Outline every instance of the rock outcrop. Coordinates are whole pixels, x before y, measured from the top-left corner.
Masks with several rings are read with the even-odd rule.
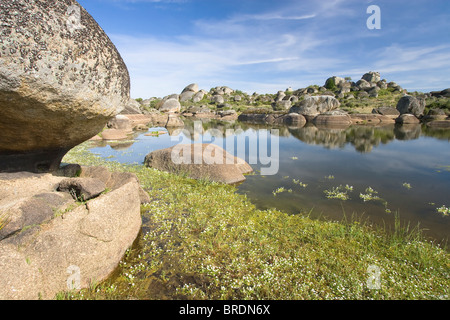
[[[313,122],[318,128],[322,127],[333,128],[345,128],[351,125],[352,124],[352,120],[348,114],[339,110],[334,110],[336,111],[330,111],[319,115],[314,118]]]
[[[164,101],[163,101],[159,111],[163,112],[172,113],[179,112],[181,108],[181,105],[178,99],[174,98],[169,98]]]
[[[141,190],[136,176],[128,173],[114,173],[100,167],[78,167],[79,177],[75,178],[23,172],[0,174],[0,211],[8,215],[8,223],[0,231],[0,299],[52,299],[56,293],[73,288],[87,288],[91,283],[102,281],[114,271],[125,252],[133,243],[141,228],[140,204],[149,200],[147,194]],[[77,193],[82,191],[90,194],[89,201],[85,198],[78,198]],[[73,199],[74,194],[79,201]]]
[[[425,107],[425,101],[423,98],[411,96],[410,95],[406,95],[399,99],[397,106],[396,107],[396,108],[399,112],[401,115],[406,114],[412,114],[417,117],[419,118],[419,117],[423,116]]]
[[[254,170],[243,160],[235,157],[216,145],[212,144],[179,144],[173,147],[161,150],[153,151],[146,156],[144,162],[146,166],[160,170],[179,174],[180,173],[186,174],[190,177],[196,179],[207,179],[218,182],[229,184],[234,184],[239,183],[245,180],[244,174],[250,173]]]
[[[108,37],[95,21],[75,0],[55,1],[18,0],[14,1],[1,0],[0,5],[0,19],[2,23],[0,37],[1,46],[0,83],[0,172],[11,172],[24,170],[35,172],[47,172],[57,170],[65,153],[73,147],[90,138],[102,130],[108,120],[120,112],[129,101],[130,80],[127,69],[119,53]]]
[[[340,107],[340,102],[336,98],[329,96],[310,96],[301,101],[296,104],[290,109],[289,113],[297,113],[305,116],[314,117],[324,112],[331,111],[336,109]]]
[[[396,118],[395,122],[399,124],[418,124],[421,122],[412,114],[406,113],[401,115],[397,118]]]
[[[292,127],[303,127],[307,122],[304,116],[296,113],[283,114],[251,113],[244,113],[238,116],[238,120],[240,121],[258,124],[281,125],[286,125]]]
[[[441,91],[434,91],[430,92],[431,96],[441,98],[443,97],[450,98],[450,88],[448,88]]]

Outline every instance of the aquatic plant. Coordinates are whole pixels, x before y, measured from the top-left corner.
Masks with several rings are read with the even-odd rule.
[[[348,183],[345,187],[341,185],[337,187],[332,187],[332,189],[330,190],[325,190],[324,193],[325,193],[327,198],[329,199],[333,199],[348,200],[349,198],[348,192],[352,192],[353,190],[353,186],[349,186]]]
[[[334,175],[327,175],[329,176],[325,176],[324,178],[330,180],[331,180],[335,179]]]
[[[373,189],[373,188],[369,186],[369,187],[365,189],[366,194],[360,193],[360,198],[363,199],[364,202],[376,200],[381,200],[381,198],[377,196],[378,192]]]
[[[290,193],[292,193],[292,189],[287,189],[283,187],[280,187],[278,188],[272,192],[274,196],[275,196],[280,193],[286,192],[286,191]]]
[[[291,215],[275,210],[259,210],[243,195],[237,194],[235,187],[208,182],[200,183],[187,177],[174,175],[143,167],[119,164],[97,158],[77,147],[65,158],[66,162],[71,158],[73,162],[88,165],[103,165],[112,170],[133,172],[137,175],[142,186],[148,193],[153,201],[141,207],[144,224],[135,247],[128,251],[114,277],[75,294],[63,293],[57,296],[61,299],[111,299],[240,300],[369,299],[386,300],[443,299],[448,292],[448,274],[449,256],[447,251],[436,243],[427,240],[396,223],[395,235],[387,230],[357,221],[342,222],[315,220],[301,214]],[[370,275],[366,272],[369,265],[379,266],[381,273],[381,288],[373,291],[365,286]],[[343,185],[341,191],[347,191]]]
[[[405,182],[401,185],[407,189],[411,189],[412,188],[410,183],[407,183]]]
[[[300,186],[301,187],[305,188],[309,185],[304,183],[303,184],[300,180],[296,179],[293,179],[293,183]]]
[[[436,209],[437,211],[438,212],[442,214],[444,216],[448,216],[450,213],[450,208],[448,208],[444,205],[442,206],[441,207]]]

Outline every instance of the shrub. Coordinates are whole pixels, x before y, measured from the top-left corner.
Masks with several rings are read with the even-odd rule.
[[[325,86],[326,89],[334,91],[337,90],[336,84],[334,78],[329,78],[326,83]]]

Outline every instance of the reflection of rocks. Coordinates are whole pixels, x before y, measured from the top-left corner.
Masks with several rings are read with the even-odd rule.
[[[399,125],[397,124],[394,129],[395,138],[399,140],[412,140],[417,139],[420,137],[421,133],[421,125],[419,124],[407,124]]]
[[[443,120],[439,121],[435,120],[436,121],[431,121],[427,123],[427,126],[431,128],[440,129],[450,129],[450,120]]]
[[[380,145],[380,143],[385,144],[393,140],[394,136],[393,130],[394,126],[390,124],[389,126],[379,127],[355,126],[349,128],[346,132],[346,140],[354,146],[357,151],[365,153],[366,152],[370,152],[374,146]]]
[[[308,125],[304,127],[295,129],[290,128],[290,132],[293,136],[302,141],[309,144],[322,145],[327,148],[342,148],[348,143],[352,144],[358,152],[370,152],[374,146],[380,145],[380,143],[385,144],[393,140],[394,138],[393,125],[387,125],[382,127],[362,126],[351,126],[346,129],[319,128],[312,125]]]
[[[111,148],[112,149],[117,151],[126,150],[130,148],[135,142],[134,140],[129,140],[125,141],[109,142],[108,143],[108,144]]]
[[[293,136],[302,141],[308,144],[318,145],[322,145],[327,148],[341,148],[345,146],[346,142],[346,137],[345,130],[341,129],[320,129],[312,125],[308,125],[301,128],[293,129],[288,130]]]

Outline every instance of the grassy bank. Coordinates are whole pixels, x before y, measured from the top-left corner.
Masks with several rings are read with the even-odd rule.
[[[393,232],[389,233],[359,221],[347,222],[316,221],[301,215],[290,215],[274,210],[259,211],[245,196],[237,194],[234,187],[205,181],[196,181],[183,176],[176,176],[140,166],[130,166],[103,160],[88,152],[87,142],[69,152],[63,161],[88,165],[103,165],[113,170],[134,172],[139,178],[141,183],[153,200],[150,204],[142,206],[143,228],[134,248],[128,251],[115,275],[110,279],[78,293],[61,293],[56,298],[73,299],[125,299],[129,298],[146,299],[448,299],[450,280],[450,261],[448,253],[437,244],[424,240],[418,230],[410,231],[398,224]],[[369,289],[368,282],[376,275],[373,270],[379,271],[381,289]]]

